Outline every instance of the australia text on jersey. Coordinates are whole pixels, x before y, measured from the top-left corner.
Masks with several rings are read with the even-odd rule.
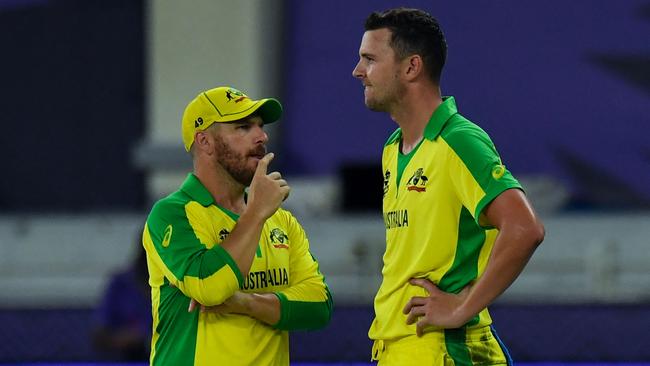
[[[402,210],[390,211],[384,213],[384,220],[386,229],[390,229],[402,227],[408,227],[408,209],[400,209]]]
[[[244,279],[243,289],[247,290],[263,288],[275,286],[284,286],[288,285],[289,278],[288,277],[288,272],[286,268],[272,268],[260,271],[250,272]]]

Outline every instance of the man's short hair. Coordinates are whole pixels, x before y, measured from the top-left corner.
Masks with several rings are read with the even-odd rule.
[[[441,28],[437,20],[426,12],[418,9],[402,8],[397,8],[379,12],[372,12],[365,21],[365,30],[368,31],[386,28],[390,30],[392,34],[390,44],[399,60],[415,54],[422,56],[426,71],[430,78],[435,84],[439,84],[442,70],[445,63],[447,52],[447,45]]]

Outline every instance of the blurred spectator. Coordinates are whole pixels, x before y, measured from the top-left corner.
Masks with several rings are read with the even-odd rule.
[[[148,275],[145,251],[140,245],[138,239],[137,253],[131,265],[125,269],[112,275],[101,300],[95,312],[93,335],[93,343],[96,349],[107,359],[118,361],[145,361],[149,359],[152,322],[150,288],[148,284]]]

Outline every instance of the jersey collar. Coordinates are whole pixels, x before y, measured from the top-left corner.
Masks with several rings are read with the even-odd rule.
[[[189,173],[186,179],[182,185],[181,190],[187,194],[195,201],[206,207],[214,203],[214,199],[210,193],[200,181],[193,173]]]
[[[443,97],[443,103],[439,106],[436,109],[432,115],[424,131],[424,137],[431,141],[435,140],[442,130],[447,121],[454,115],[458,113],[454,97],[450,96],[448,97]]]
[[[452,95],[447,97],[443,97],[443,102],[433,113],[428,123],[425,127],[423,135],[427,139],[432,141],[435,140],[442,130],[449,118],[458,113],[454,97]],[[401,141],[402,135],[401,129],[399,127],[388,139],[385,145],[389,145],[393,143]]]

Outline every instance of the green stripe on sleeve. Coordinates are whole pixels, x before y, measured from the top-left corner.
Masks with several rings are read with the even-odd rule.
[[[211,254],[204,244],[199,241],[186,216],[185,207],[187,200],[183,200],[182,193],[178,192],[173,195],[157,203],[152,210],[147,220],[150,235],[155,248],[163,262],[176,278],[182,280],[184,276],[189,276],[205,278],[216,272],[227,263],[216,253]]]
[[[493,144],[488,135],[479,127],[459,116],[454,118],[451,128],[446,129],[442,132],[442,136],[448,144],[467,167],[478,184],[486,191],[494,179],[492,177],[492,169],[495,165],[499,165],[501,161]]]
[[[479,217],[486,205],[504,191],[510,188],[522,188],[519,183],[506,168],[502,163],[494,145],[487,134],[481,128],[459,115],[455,115],[452,119],[452,123],[442,133],[443,138],[467,168],[475,181],[485,193],[484,197],[478,202],[473,202],[474,207],[468,207],[473,214],[475,221],[479,222]]]
[[[226,265],[230,266],[240,284],[243,284],[243,277],[233,259],[224,249],[218,246],[208,249],[197,237],[186,216],[185,206],[190,200],[181,192],[177,192],[171,196],[158,202],[154,207],[147,220],[150,235],[155,248],[166,267],[172,272],[177,279],[182,281],[185,276],[195,277],[202,279],[209,277]]]
[[[322,328],[330,322],[333,305],[332,298],[328,288],[326,288],[327,296],[326,301],[318,302],[290,301],[283,293],[279,292],[275,293],[280,301],[281,311],[280,320],[273,327],[277,329],[290,331],[297,330],[313,330]]]

